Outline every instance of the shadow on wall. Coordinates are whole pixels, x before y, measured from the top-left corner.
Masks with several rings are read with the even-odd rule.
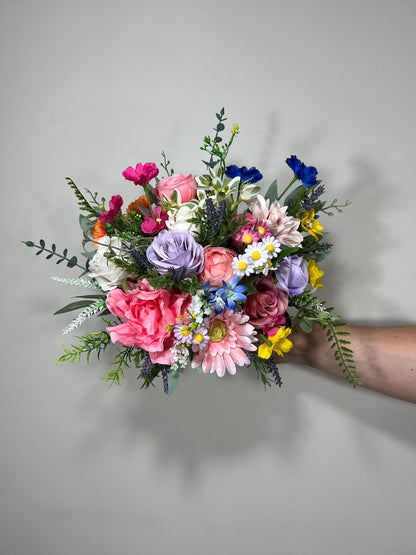
[[[386,319],[385,314],[391,314],[393,319],[397,313],[397,307],[392,300],[394,296],[394,291],[385,291],[382,281],[388,275],[389,267],[386,254],[393,251],[397,237],[391,233],[391,229],[386,223],[391,203],[391,186],[384,182],[378,172],[362,159],[355,159],[351,164],[355,171],[355,177],[346,187],[346,197],[353,202],[340,216],[341,222],[337,222],[337,214],[332,218],[325,218],[329,229],[334,230],[333,237],[343,225],[344,235],[335,239],[333,251],[336,256],[329,256],[322,264],[328,286],[322,296],[330,306],[340,307],[345,312],[362,314],[364,301],[366,316],[360,324],[373,323],[377,325],[397,323]],[[349,291],[350,299],[345,295],[344,291]],[[331,233],[327,240],[331,242]]]
[[[277,460],[291,461],[297,459],[310,429],[310,406],[313,401],[346,416],[351,423],[349,431],[357,443],[357,451],[376,467],[379,460],[378,449],[371,444],[372,433],[376,431],[390,435],[407,444],[416,445],[413,406],[363,389],[355,390],[345,382],[296,365],[281,365],[284,387],[265,390],[256,379],[256,371],[251,368],[242,370],[239,376],[227,376],[221,379],[214,375],[201,376],[194,371],[186,373],[177,391],[169,399],[162,391],[161,382],[155,390],[138,391],[133,372],[119,391],[96,388],[84,397],[80,409],[90,422],[90,429],[84,435],[80,448],[86,456],[106,451],[109,445],[113,448],[118,445],[122,451],[136,450],[144,443],[153,445],[160,468],[175,467],[188,483],[198,479],[200,471],[208,465],[222,462],[227,465],[261,450],[273,454]]]

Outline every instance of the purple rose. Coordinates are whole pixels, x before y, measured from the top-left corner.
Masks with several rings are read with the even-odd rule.
[[[165,275],[173,269],[186,268],[185,277],[189,277],[193,275],[198,274],[202,271],[204,264],[204,250],[202,246],[196,242],[190,233],[186,231],[162,230],[155,238],[151,244],[147,249],[146,254],[147,258],[156,269],[159,274]]]
[[[290,255],[281,261],[278,269],[275,274],[278,281],[277,281],[276,286],[283,291],[295,295],[300,295],[307,287],[309,280],[309,274],[306,261],[301,257],[296,255],[292,256]]]

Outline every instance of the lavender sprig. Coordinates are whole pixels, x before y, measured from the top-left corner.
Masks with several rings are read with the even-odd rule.
[[[303,208],[307,211],[309,211],[313,206],[321,195],[325,192],[325,187],[322,183],[312,190],[311,194],[309,196],[305,197],[302,203]]]
[[[220,224],[219,216],[213,202],[211,198],[207,197],[205,201],[206,205],[207,222],[210,227],[212,233],[216,233],[218,231]]]

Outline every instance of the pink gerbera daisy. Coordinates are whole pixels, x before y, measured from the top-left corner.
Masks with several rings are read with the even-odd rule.
[[[192,362],[192,367],[195,368],[201,366],[204,373],[212,373],[216,372],[222,378],[227,370],[231,374],[236,374],[236,365],[241,366],[248,365],[250,361],[245,351],[255,351],[256,347],[253,343],[256,339],[254,333],[254,327],[248,323],[249,316],[231,311],[223,311],[222,313],[213,315],[210,319],[208,333],[210,339],[205,348],[195,353]]]

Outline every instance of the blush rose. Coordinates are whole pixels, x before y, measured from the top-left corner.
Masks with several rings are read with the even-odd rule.
[[[196,189],[197,183],[192,175],[175,174],[161,179],[155,187],[154,192],[159,199],[159,200],[163,200],[163,195],[167,197],[170,201],[173,191],[176,190],[180,196],[179,203],[186,203],[195,198],[197,194]]]
[[[210,246],[204,248],[204,270],[198,275],[198,279],[202,284],[208,281],[210,286],[221,287],[223,281],[228,283],[233,276],[234,271],[232,267],[232,261],[238,254],[232,250],[220,247],[208,247]]]
[[[269,275],[258,279],[254,284],[257,292],[248,295],[244,311],[249,316],[251,324],[256,328],[262,328],[276,322],[279,316],[284,314],[288,305],[288,297],[286,293],[276,287],[273,276]]]
[[[139,281],[135,287],[125,292],[120,289],[115,289],[109,292],[106,302],[109,311],[123,320],[122,324],[106,328],[113,343],[118,341],[123,345],[143,349],[149,352],[151,362],[168,365],[173,363],[173,355],[171,351],[175,339],[172,331],[167,331],[167,326],[177,323],[177,318],[185,313],[191,302],[190,294],[183,295],[174,293],[170,290],[156,290],[144,279]]]

